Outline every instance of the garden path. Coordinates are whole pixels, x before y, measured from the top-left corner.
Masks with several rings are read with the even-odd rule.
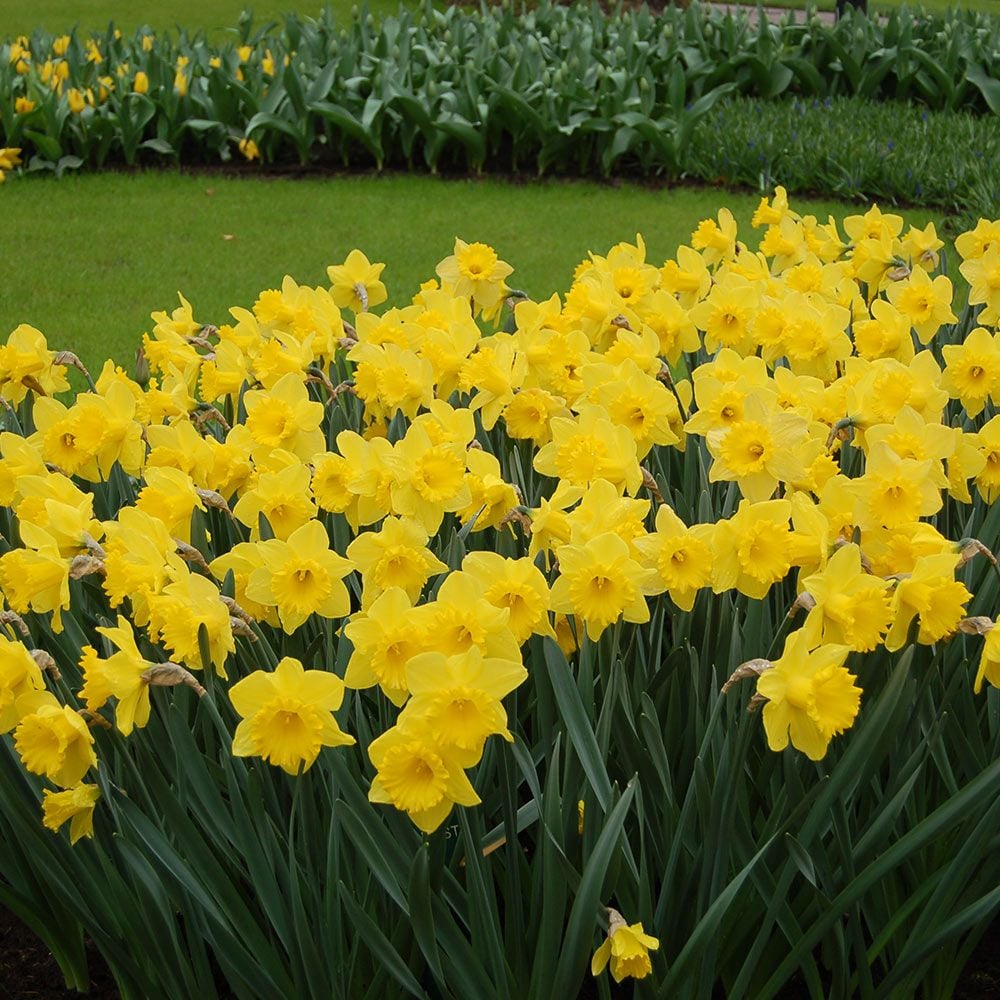
[[[704,6],[720,11],[732,13],[745,12],[752,23],[757,24],[760,8],[753,6],[745,6],[735,3],[709,3]],[[804,20],[806,16],[805,10],[791,9],[765,6],[763,10],[770,22],[777,22],[786,15],[791,15],[794,20]],[[835,20],[835,14],[831,11],[820,10],[814,12],[823,23],[832,24]]]

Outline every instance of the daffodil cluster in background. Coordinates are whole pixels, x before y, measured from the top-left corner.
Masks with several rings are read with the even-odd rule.
[[[22,163],[21,154],[22,150],[19,148],[0,148],[0,185],[6,181],[6,173],[11,171]]]
[[[94,381],[72,353],[52,350],[39,330],[20,325],[0,348],[0,387],[7,429],[0,435],[0,580],[5,606],[0,644],[0,720],[26,770],[44,779],[44,824],[87,838],[104,797],[135,776],[108,772],[101,746],[140,738],[153,713],[168,713],[178,684],[210,703],[233,756],[260,759],[301,781],[322,754],[357,755],[370,799],[432,834],[458,808],[478,806],[477,767],[533,727],[543,655],[612,658],[652,627],[680,629],[685,617],[729,597],[751,606],[777,601],[786,616],[756,660],[712,664],[727,689],[752,678],[767,744],[820,760],[862,712],[870,654],[983,635],[974,687],[1000,684],[995,608],[973,613],[964,565],[994,557],[967,527],[1000,493],[1000,221],[984,221],[956,241],[957,269],[930,225],[919,231],[875,207],[838,225],[794,213],[781,188],[757,209],[758,249],[745,245],[725,208],[664,263],[649,262],[642,238],[582,261],[566,294],[535,303],[512,287],[512,268],[489,246],[461,241],[405,307],[387,308],[382,266],[356,250],[329,271],[329,287],[305,287],[288,278],[216,327],[196,318],[189,302],[153,315],[135,379],[109,361]],[[647,975],[656,940],[617,916],[592,966],[622,977]],[[90,387],[68,395],[70,367]]]

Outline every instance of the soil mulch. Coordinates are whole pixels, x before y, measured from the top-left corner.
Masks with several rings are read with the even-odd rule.
[[[4,907],[0,905],[0,1000],[65,1000],[82,997],[80,993],[66,989],[64,978],[57,963],[37,936]],[[87,954],[91,983],[89,995],[94,1000],[118,1000],[119,994],[112,976],[99,952],[88,942]]]
[[[77,1000],[82,994],[67,989],[58,966],[39,939],[9,911],[0,906],[0,1000]],[[1000,1000],[1000,923],[995,921],[974,952],[954,992],[952,1000]],[[88,945],[88,953],[91,988],[87,995],[94,1000],[118,1000],[119,994],[112,977],[101,956],[92,945]]]

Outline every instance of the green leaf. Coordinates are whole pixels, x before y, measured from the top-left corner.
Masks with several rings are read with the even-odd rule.
[[[323,69],[309,87],[305,96],[306,104],[310,105],[320,100],[324,100],[329,96],[337,71],[337,62],[330,61]]]
[[[262,111],[254,115],[246,125],[246,134],[249,138],[257,131],[261,129],[278,131],[290,137],[298,144],[302,141],[302,131],[292,123],[273,113]]]
[[[226,132],[226,127],[224,122],[207,119],[191,118],[184,121],[182,127],[188,130],[196,132],[210,132],[217,131]]]
[[[307,116],[307,105],[300,77],[294,60],[284,69],[283,80],[284,85],[296,114],[301,120]]]
[[[450,113],[438,117],[435,123],[436,127],[443,132],[459,140],[465,148],[471,165],[475,167],[481,167],[486,160],[486,148],[484,136],[480,128],[474,125],[467,119],[456,113]]]
[[[396,981],[413,996],[426,999],[427,994],[421,987],[402,958],[375,921],[355,901],[346,885],[342,881],[339,885],[339,898],[347,909],[353,922],[359,930],[358,939],[367,943],[374,959],[391,974]]]
[[[598,913],[605,876],[616,850],[637,786],[634,779],[608,816],[595,845],[594,849],[583,870],[580,884],[570,913],[560,958],[556,970],[551,997],[577,997],[586,971],[593,943],[594,930],[598,922]]]
[[[590,721],[587,717],[579,691],[571,676],[566,658],[554,640],[547,637],[544,641],[544,660],[551,685],[571,744],[603,809],[609,808],[612,793],[610,780]]]
[[[341,803],[338,809],[338,815],[347,835],[362,855],[372,873],[403,913],[408,915],[408,903],[400,885],[399,879],[389,859],[389,852],[381,845],[372,824],[362,822],[360,818],[347,803]]]
[[[362,124],[348,109],[329,101],[316,101],[309,105],[309,111],[318,114],[332,123],[345,134],[359,142],[375,156],[377,163],[381,165],[383,154],[381,146],[370,129],[365,128]]]
[[[62,155],[62,146],[59,141],[55,138],[32,129],[24,129],[24,135],[46,159],[57,162]]]
[[[1000,115],[1000,79],[987,75],[981,66],[973,64],[965,67],[965,78],[971,82],[980,92],[990,110],[995,114]]]
[[[170,143],[163,139],[157,138],[151,138],[140,143],[139,148],[149,149],[165,155],[173,155],[175,152],[174,148]]]
[[[861,898],[873,885],[925,845],[941,835],[970,812],[989,802],[995,802],[1000,790],[1000,760],[996,760],[993,764],[906,833],[848,884],[831,902],[821,915],[805,932],[800,941],[795,943],[763,988],[765,995],[777,989],[791,974],[809,951],[818,944],[824,934],[840,919],[843,912]]]
[[[686,981],[682,975],[686,970],[689,963],[697,957],[701,948],[713,938],[727,912],[734,902],[741,888],[753,869],[770,847],[773,837],[760,848],[722,892],[714,900],[696,926],[695,930],[687,939],[680,953],[671,965],[668,974],[659,985],[657,996],[662,1000],[676,996],[679,985]]]
[[[446,981],[442,971],[435,930],[432,903],[432,891],[430,879],[429,844],[425,841],[414,855],[411,869],[408,894],[409,916],[414,935],[438,982],[442,984]]]

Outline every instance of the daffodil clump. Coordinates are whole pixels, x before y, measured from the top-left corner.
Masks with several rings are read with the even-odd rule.
[[[768,745],[819,760],[859,716],[869,654],[984,635],[975,689],[1000,682],[995,617],[973,613],[966,562],[994,557],[966,528],[1000,493],[1000,222],[984,221],[956,241],[964,285],[957,296],[932,225],[920,231],[875,208],[838,226],[794,213],[780,188],[755,214],[760,249],[748,249],[725,208],[661,266],[650,263],[641,237],[581,262],[568,292],[536,303],[507,285],[513,270],[487,245],[460,241],[407,306],[387,308],[381,266],[354,250],[319,289],[287,279],[216,328],[195,319],[190,303],[153,315],[136,380],[109,361],[87,391],[68,396],[68,367],[91,379],[73,353],[52,351],[39,331],[20,325],[0,349],[0,386],[7,428],[0,436],[3,626],[0,642],[0,722],[26,770],[44,780],[43,822],[54,829],[69,821],[72,840],[92,835],[95,812],[125,776],[108,772],[103,750],[138,735],[176,696],[153,688],[185,685],[206,700],[234,758],[258,758],[300,780],[322,754],[356,754],[370,801],[398,811],[429,835],[458,807],[477,806],[477,767],[533,726],[542,701],[532,682],[549,656],[614,658],[647,628],[675,628],[699,608],[776,603],[787,616],[781,656],[713,665],[728,687],[752,676]],[[618,918],[593,963],[620,978],[646,976],[657,940]]]
[[[0,557],[0,581],[12,621],[31,612],[55,633],[75,608],[72,581],[86,579],[118,624],[96,629],[116,650],[109,658],[81,649],[82,688],[56,698],[21,643],[6,641],[4,720],[26,767],[72,793],[57,815],[92,809],[96,795],[78,790],[97,764],[88,727],[106,711],[124,736],[147,722],[159,664],[173,662],[172,681],[203,669],[234,678],[230,698],[241,719],[232,752],[260,756],[293,774],[310,766],[322,748],[353,743],[333,719],[348,690],[377,689],[393,713],[391,726],[370,741],[371,800],[393,805],[429,833],[458,805],[479,802],[469,776],[491,735],[513,740],[503,700],[529,677],[522,650],[533,636],[557,638],[567,656],[621,622],[644,625],[657,599],[687,613],[700,593],[734,591],[759,601],[791,574],[807,614],[779,659],[756,666],[767,739],[775,751],[791,744],[818,760],[858,714],[862,691],[846,662],[853,653],[947,640],[962,627],[971,597],[958,571],[980,547],[946,536],[934,524],[942,505],[1000,496],[1000,262],[1000,222],[984,222],[956,242],[977,324],[962,342],[937,343],[956,321],[952,280],[937,272],[942,244],[931,227],[902,233],[902,219],[873,210],[837,226],[793,213],[781,190],[754,215],[764,234],[756,253],[741,243],[728,210],[705,222],[662,268],[648,263],[642,239],[582,262],[567,295],[533,303],[506,286],[512,270],[489,246],[461,241],[407,307],[374,311],[387,297],[381,269],[356,250],[330,272],[330,288],[306,288],[289,279],[217,329],[197,322],[186,300],[171,314],[157,313],[142,346],[151,377],[142,385],[108,362],[91,390],[63,403],[69,354],[53,354],[39,331],[21,325],[0,350],[0,386],[15,429],[18,406],[27,426],[0,435],[2,500],[22,542]],[[728,484],[710,521],[686,524],[669,499],[676,485],[654,475],[659,453],[699,448],[707,483]],[[248,672],[250,643],[331,628],[351,650],[343,677],[286,656],[272,671]],[[977,685],[998,680],[990,627]],[[96,516],[98,488],[119,484],[121,506]],[[445,560],[456,532],[476,548],[450,567]],[[209,510],[226,531],[206,531]]]

